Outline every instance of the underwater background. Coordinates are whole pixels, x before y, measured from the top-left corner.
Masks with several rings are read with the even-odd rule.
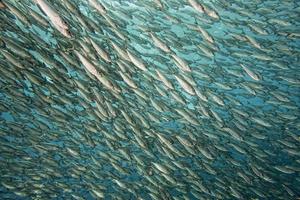
[[[300,25],[300,1],[254,0],[99,0],[0,0],[0,199],[159,199],[300,199],[300,123],[299,118],[300,96]]]

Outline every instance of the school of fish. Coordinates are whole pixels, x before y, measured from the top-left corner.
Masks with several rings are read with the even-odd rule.
[[[300,2],[295,0],[257,0],[251,1],[241,0],[5,0],[0,0],[0,199],[126,199],[150,200],[229,199],[257,200],[262,199],[300,199]]]

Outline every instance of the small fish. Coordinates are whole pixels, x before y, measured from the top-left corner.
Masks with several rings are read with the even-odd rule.
[[[71,38],[71,34],[70,34],[68,25],[66,23],[60,16],[51,6],[46,0],[34,0],[39,6],[42,10],[49,18],[53,26],[61,33],[66,37],[69,38]]]
[[[256,81],[260,81],[261,79],[257,74],[252,71],[247,67],[245,65],[241,64],[241,66],[244,70],[252,79]]]

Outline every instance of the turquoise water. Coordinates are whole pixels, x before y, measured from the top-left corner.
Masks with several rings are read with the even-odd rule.
[[[300,4],[296,1],[245,1],[161,0],[61,1],[57,0],[19,1],[2,0],[0,4],[0,144],[0,199],[298,199],[300,194],[299,113],[300,101],[299,38]],[[45,2],[63,23],[54,20],[43,6]]]

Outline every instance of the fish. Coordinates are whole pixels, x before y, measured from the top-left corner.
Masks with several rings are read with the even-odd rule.
[[[0,0],[0,184],[1,198],[6,199],[221,199],[296,199],[300,196],[299,110],[299,100],[300,74],[298,65],[299,45],[298,20],[299,6],[296,1],[240,1],[166,0],[144,1],[91,0],[85,1],[30,0],[18,1]]]
[[[195,0],[188,0],[188,2],[194,9],[200,13],[204,13],[204,9],[202,5],[200,4]]]
[[[150,35],[154,43],[154,45],[163,51],[167,53],[170,53],[171,51],[170,47],[169,47],[162,41],[152,33],[150,33]]]
[[[60,17],[59,13],[56,12],[46,0],[35,0],[36,4],[40,7],[50,20],[54,27],[67,38],[71,38],[71,35],[69,31],[69,28],[65,21]]]
[[[101,15],[105,15],[107,12],[105,8],[101,3],[96,0],[89,0],[89,4],[97,10]]]
[[[245,71],[253,80],[258,81],[260,80],[260,78],[256,73],[252,71],[244,65],[241,65],[241,66]]]

